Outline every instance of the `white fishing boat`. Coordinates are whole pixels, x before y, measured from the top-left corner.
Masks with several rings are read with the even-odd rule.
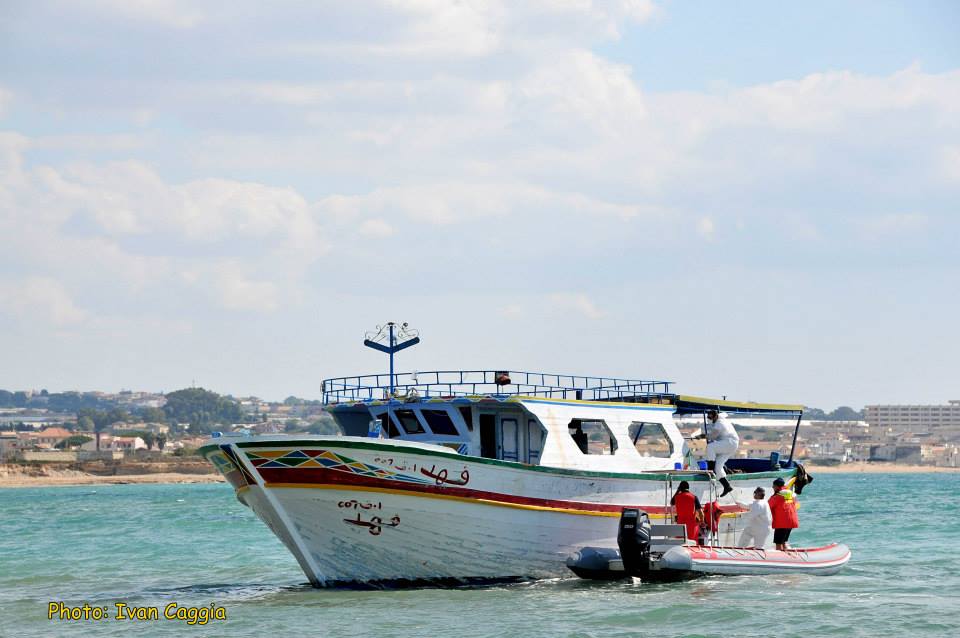
[[[799,428],[802,406],[742,403],[674,394],[669,382],[498,370],[395,373],[391,373],[324,380],[323,401],[343,432],[343,436],[221,435],[213,437],[199,450],[227,479],[237,494],[292,552],[312,585],[323,586],[482,582],[567,576],[566,557],[583,546],[617,548],[618,522],[624,507],[640,507],[654,519],[670,522],[670,498],[679,480],[689,481],[692,492],[705,502],[718,499],[715,473],[697,468],[673,415],[703,413],[706,409],[796,416]],[[734,535],[739,513],[757,485],[769,485],[776,476],[791,481],[797,473],[792,450],[782,458],[732,459],[726,465],[734,492],[719,500],[722,512],[720,534]],[[389,345],[379,348],[392,353],[403,347],[391,333]]]

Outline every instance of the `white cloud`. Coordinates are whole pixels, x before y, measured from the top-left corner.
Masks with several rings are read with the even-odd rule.
[[[441,225],[482,218],[539,215],[550,208],[576,209],[629,218],[649,213],[694,215],[707,204],[715,227],[751,215],[768,216],[763,210],[731,212],[712,201],[746,196],[760,189],[815,191],[820,183],[842,177],[846,194],[918,189],[937,175],[924,164],[938,161],[936,148],[960,146],[960,132],[955,125],[960,101],[960,72],[929,74],[914,66],[888,76],[868,76],[847,72],[818,73],[796,80],[706,92],[648,93],[641,91],[630,68],[583,49],[576,40],[546,57],[519,55],[516,67],[487,69],[481,74],[444,72],[422,76],[397,70],[397,77],[281,84],[231,83],[224,88],[204,88],[211,96],[222,90],[263,111],[264,120],[283,119],[303,127],[296,135],[216,131],[192,149],[192,166],[199,171],[224,170],[271,172],[302,171],[304,166],[352,182],[352,188],[325,193],[319,207],[322,215],[358,214],[362,210],[395,222],[397,211],[415,221]],[[877,172],[865,157],[886,158],[888,168]],[[953,175],[949,151],[943,161],[943,175]],[[798,197],[787,195],[775,208],[791,205]]]
[[[0,131],[0,184],[11,186],[23,177],[22,172],[22,151],[29,147],[29,139],[25,136],[11,131]]]
[[[626,219],[659,211],[648,207],[599,201],[581,193],[555,192],[536,185],[518,183],[449,182],[382,188],[368,194],[349,196],[337,195],[326,198],[317,204],[322,214],[347,219],[363,214],[400,214],[416,222],[441,225],[520,214],[526,216],[533,214],[569,214],[616,217]]]
[[[193,354],[213,366],[239,337],[269,360],[282,340],[266,341],[255,335],[269,321],[280,335],[315,329],[317,305],[327,334],[343,334],[389,307],[436,323],[483,333],[485,322],[544,331],[544,344],[576,327],[596,343],[613,333],[605,319],[640,316],[666,329],[701,334],[696,298],[725,286],[698,285],[734,262],[742,276],[719,280],[747,286],[768,269],[798,270],[815,295],[837,284],[846,265],[875,275],[875,252],[896,244],[881,268],[902,257],[918,267],[951,259],[941,243],[956,229],[955,204],[960,177],[960,71],[930,73],[917,66],[877,76],[841,70],[743,87],[716,85],[708,91],[659,91],[638,79],[670,73],[672,61],[653,55],[624,64],[644,46],[604,47],[658,12],[650,2],[584,0],[263,4],[105,1],[94,5],[34,0],[9,15],[18,78],[0,98],[7,127],[29,122],[31,136],[0,132],[0,274],[7,287],[81,337],[122,328],[135,352],[154,343],[166,322],[186,321],[209,350]],[[676,249],[702,236],[723,235],[732,250],[675,259]],[[691,291],[664,315],[657,294],[677,288]],[[770,331],[806,329],[789,321],[769,321]],[[450,304],[449,290],[462,290],[463,304]],[[773,300],[786,286],[761,286]],[[455,311],[468,305],[478,310],[465,319]],[[545,351],[529,339],[533,361]],[[7,339],[27,340],[28,325]],[[853,300],[845,289],[832,302]],[[343,345],[342,362],[357,354]],[[609,352],[623,348],[613,335]]]
[[[39,291],[46,290],[48,307],[59,324],[78,319],[83,315],[69,303],[61,280],[83,290],[114,289],[118,297],[147,291],[171,294],[185,286],[225,309],[272,312],[279,308],[279,299],[296,293],[308,267],[328,250],[313,211],[304,198],[291,189],[220,179],[205,179],[170,185],[145,163],[134,161],[72,164],[63,169],[25,165],[23,154],[32,144],[26,137],[6,134],[0,142],[0,251],[28,272],[54,272],[58,280],[38,279],[19,293],[34,306],[43,298]],[[120,310],[131,311],[135,304]]]
[[[11,230],[0,246],[37,272],[46,266],[87,283],[106,273],[132,291],[173,281],[229,309],[278,309],[281,300],[299,294],[311,265],[328,253],[335,232],[379,238],[420,225],[438,228],[480,222],[471,236],[476,245],[521,244],[534,227],[572,236],[567,242],[536,242],[536,252],[548,258],[575,245],[599,246],[645,230],[654,221],[711,237],[721,227],[756,233],[751,217],[780,216],[785,222],[771,225],[785,237],[815,239],[820,221],[808,211],[791,209],[795,196],[752,209],[726,203],[770,187],[791,192],[784,182],[815,183],[842,173],[848,192],[912,191],[924,185],[917,156],[937,165],[941,176],[953,175],[960,135],[950,123],[960,73],[927,74],[913,67],[884,78],[842,72],[815,74],[801,80],[707,93],[643,93],[628,68],[581,48],[577,36],[545,57],[524,53],[516,69],[488,68],[481,76],[455,72],[352,80],[313,78],[308,82],[225,81],[178,87],[179,104],[154,103],[150,112],[200,114],[225,99],[263,115],[283,114],[298,125],[295,136],[268,128],[253,134],[216,126],[191,148],[186,170],[199,176],[170,183],[145,159],[25,164],[27,150],[89,153],[98,147],[98,135],[74,134],[31,138],[9,133],[0,136],[0,229]],[[921,232],[929,217],[878,216],[865,206],[849,215],[866,220],[851,228],[858,236],[884,240],[899,232]],[[141,155],[168,143],[154,131],[139,131],[102,137],[101,149],[117,155]],[[308,201],[304,189],[201,175],[228,173],[270,175],[263,180],[286,183],[288,172],[324,176],[325,186],[316,202]],[[880,178],[861,162],[837,160],[833,153],[838,144],[854,151],[889,156],[900,172]],[[585,317],[599,313],[592,301],[565,302]],[[921,122],[907,136],[890,123]],[[68,272],[82,256],[84,272]]]
[[[72,164],[62,171],[41,165],[28,173],[29,183],[23,185],[23,196],[46,199],[45,212],[52,219],[63,224],[76,215],[88,215],[105,235],[115,238],[133,234],[161,233],[199,244],[247,238],[271,238],[272,242],[282,242],[286,249],[320,254],[325,249],[318,226],[305,199],[294,190],[249,182],[209,178],[173,185],[167,183],[151,166],[139,161],[124,161],[99,164],[88,163]],[[19,216],[27,213],[11,211]]]
[[[229,180],[208,178],[179,186],[174,189],[183,198],[183,205],[172,214],[174,225],[192,239],[201,240],[219,239],[233,234],[260,237],[275,234],[287,236],[293,244],[313,244],[317,239],[317,229],[310,217],[308,204],[302,196],[292,189],[271,187],[256,183],[246,183]]]
[[[542,323],[588,320],[592,321],[607,318],[607,313],[599,308],[593,298],[582,292],[559,291],[543,294],[527,295],[522,299],[510,296],[500,298],[501,305],[496,311],[497,316],[505,320]]]
[[[869,240],[878,240],[916,234],[925,231],[930,223],[927,215],[918,213],[890,213],[857,220],[856,224],[862,237]]]
[[[131,20],[157,24],[166,27],[180,29],[189,29],[197,26],[203,19],[203,14],[197,10],[197,3],[180,0],[92,0],[88,6],[101,13],[111,17],[120,16]]]
[[[386,0],[377,4],[363,6],[370,14],[351,17],[368,21],[368,28],[350,38],[344,38],[339,32],[328,38],[302,39],[292,38],[277,48],[294,56],[315,55],[340,57],[373,56],[383,59],[400,58],[453,60],[478,58],[521,50],[551,50],[572,42],[588,45],[596,42],[619,39],[625,25],[645,22],[657,15],[657,6],[649,0],[610,0],[572,1],[534,0],[518,3],[507,0],[490,0],[452,3],[444,0]],[[349,12],[354,9],[346,5],[331,13]]]
[[[948,146],[942,149],[941,156],[940,170],[943,177],[948,183],[960,184],[960,145],[956,146]]]
[[[9,90],[1,86],[0,87],[0,119],[4,116],[6,110],[9,104],[11,104],[13,100],[13,93]]]
[[[89,153],[101,153],[105,152],[122,153],[144,152],[152,145],[156,144],[157,136],[150,134],[108,134],[104,135],[88,134],[65,134],[61,135],[50,135],[37,137],[31,140],[30,148],[34,150],[44,150],[71,151]]]
[[[806,215],[788,214],[781,217],[781,225],[788,238],[798,241],[816,241],[824,239],[817,225]]]
[[[607,314],[600,310],[590,298],[584,293],[565,292],[550,295],[548,299],[554,309],[560,312],[572,312],[588,319],[595,320],[603,318]]]
[[[387,222],[382,219],[369,219],[363,221],[360,226],[359,231],[362,235],[381,238],[393,235],[395,232],[394,228]]]
[[[527,314],[522,304],[512,303],[504,306],[499,310],[499,314],[504,318],[513,320],[521,318]]]
[[[279,287],[275,282],[251,279],[245,274],[241,265],[233,261],[219,264],[214,267],[214,282],[222,305],[226,308],[233,310],[251,311],[267,313],[275,312],[280,306],[280,292]]]
[[[29,322],[51,323],[60,326],[75,324],[83,321],[88,316],[87,312],[77,306],[69,293],[62,283],[50,277],[42,277],[32,276],[21,282],[0,282],[0,297],[5,301],[0,306],[0,310],[13,311],[22,321]]]
[[[630,67],[612,63],[588,51],[575,49],[542,64],[518,83],[515,92],[521,103],[516,106],[517,116],[525,117],[559,139],[569,138],[571,133],[581,136],[590,134],[617,135],[632,135],[646,115],[646,105],[638,87],[631,77]]]
[[[886,113],[900,116],[923,109],[933,109],[934,118],[930,123],[937,126],[949,124],[949,117],[960,111],[960,71],[927,74],[915,65],[887,76],[871,76],[845,71],[814,73],[797,80],[787,80],[711,93],[676,92],[658,95],[656,100],[659,113],[664,116],[671,111],[677,119],[692,118],[701,134],[714,127],[737,125],[766,126],[782,129],[824,133],[841,130],[851,120]]]
[[[446,55],[467,56],[478,56],[492,53],[500,43],[500,23],[503,19],[502,8],[497,2],[474,2],[452,3],[441,0],[391,0],[388,4],[398,9],[410,18],[401,38],[393,42],[374,46],[373,50],[383,47],[382,52],[397,55],[442,56]]]
[[[705,216],[697,220],[696,228],[698,233],[705,238],[712,239],[715,231],[715,226],[713,220],[709,217]]]

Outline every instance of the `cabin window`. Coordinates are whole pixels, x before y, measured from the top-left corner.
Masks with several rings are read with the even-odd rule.
[[[527,457],[527,463],[532,464],[538,463],[542,450],[545,432],[537,419],[528,419],[528,434]]]
[[[481,456],[485,458],[497,458],[496,414],[482,413],[479,416],[479,422],[481,449]]]
[[[617,445],[615,438],[603,420],[594,420],[572,419],[568,426],[570,436],[583,454],[596,455],[611,455],[616,453]]]
[[[395,410],[393,414],[404,430],[408,434],[418,434],[425,433],[425,431],[412,410]]]
[[[468,431],[473,431],[474,427],[472,417],[472,411],[471,407],[459,407],[458,409],[460,413],[466,424]]]
[[[650,422],[632,422],[628,428],[628,434],[640,456],[649,457],[670,458],[674,452],[673,445],[662,424]]]
[[[500,457],[504,460],[515,461],[519,461],[520,433],[517,418],[500,418],[500,424],[501,436]]]
[[[388,414],[385,412],[379,416],[379,418],[381,425],[381,431],[389,438],[395,438],[400,436],[400,433],[396,425],[389,419]]]
[[[444,410],[432,410],[422,409],[421,413],[432,432],[439,435],[460,436],[448,413]]]

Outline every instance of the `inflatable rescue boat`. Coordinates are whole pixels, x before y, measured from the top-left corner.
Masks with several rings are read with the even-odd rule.
[[[822,547],[781,550],[693,545],[687,544],[685,527],[681,525],[651,525],[647,513],[634,509],[624,509],[621,516],[618,538],[619,549],[586,547],[568,557],[566,566],[583,579],[615,580],[628,577],[637,577],[645,581],[662,581],[683,580],[708,575],[733,575],[801,573],[820,575],[828,575],[840,571],[850,559],[851,553],[846,545],[834,543]]]

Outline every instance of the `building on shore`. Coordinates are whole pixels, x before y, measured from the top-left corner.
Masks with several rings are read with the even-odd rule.
[[[110,430],[115,433],[120,434],[124,432],[151,432],[155,434],[169,434],[170,429],[169,425],[165,423],[147,422],[137,422],[131,423],[120,421],[110,425]]]
[[[869,461],[880,462],[892,462],[904,464],[917,465],[921,464],[923,460],[923,450],[921,445],[893,445],[886,444],[871,446]]]
[[[111,434],[102,434],[100,438],[100,451],[111,452],[131,452],[143,449],[149,448],[142,438],[138,436],[122,436]],[[97,444],[95,439],[83,444],[80,449],[86,451],[93,451],[97,450]]]
[[[23,447],[20,439],[15,432],[0,432],[0,462],[11,460],[16,456]]]
[[[21,440],[21,447],[26,448],[46,449],[55,448],[57,444],[72,436],[71,432],[61,427],[48,427],[38,432],[21,432],[17,434]]]
[[[960,428],[960,400],[950,400],[945,405],[869,405],[864,407],[864,419],[872,428],[899,430],[916,430],[941,427]]]

